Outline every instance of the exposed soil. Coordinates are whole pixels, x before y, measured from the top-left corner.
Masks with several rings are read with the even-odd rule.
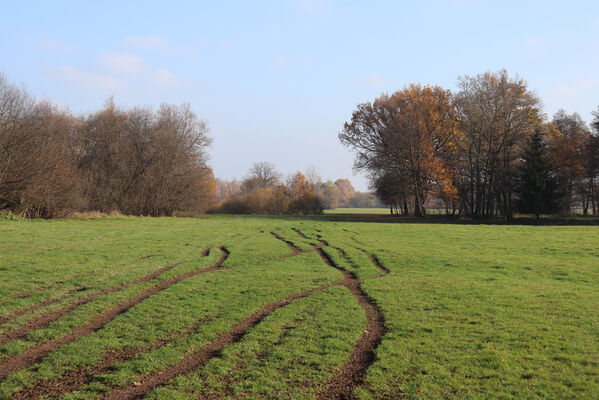
[[[159,292],[185,279],[201,274],[219,269],[232,268],[223,266],[222,265],[230,253],[226,248],[221,247],[222,254],[219,259],[213,266],[199,270],[188,272],[158,283],[153,287],[132,298],[124,301],[99,315],[95,317],[88,323],[75,329],[69,334],[57,339],[49,341],[22,353],[3,359],[0,365],[0,379],[19,369],[29,366],[61,346],[101,329],[104,325],[112,320],[118,315],[126,311],[138,303]],[[154,274],[156,276],[160,274],[156,272],[139,279],[143,279]]]
[[[43,396],[54,397],[67,392],[73,391],[86,384],[90,383],[91,377],[97,374],[110,372],[113,368],[114,364],[131,360],[143,353],[157,349],[175,341],[180,338],[187,336],[199,328],[201,324],[213,320],[214,315],[203,318],[192,326],[175,333],[167,338],[160,339],[143,347],[129,347],[108,350],[103,358],[97,363],[72,370],[64,373],[60,379],[47,379],[36,381],[34,385],[26,388],[12,395],[12,400],[21,400],[36,399]]]
[[[296,247],[294,243],[285,239],[281,237],[277,234],[271,231],[271,235],[281,241],[282,241],[287,244],[288,247],[292,250],[292,254],[288,256],[294,256],[303,253],[303,251],[297,247]]]
[[[24,298],[28,296],[33,292],[47,290],[62,284],[88,276],[93,274],[95,272],[91,271],[83,274],[78,274],[69,279],[56,281],[49,284],[45,285],[16,294],[15,294],[7,298],[13,300],[15,299]]]
[[[65,315],[77,308],[97,298],[110,293],[122,290],[130,286],[144,282],[147,282],[155,278],[159,275],[181,264],[188,262],[190,260],[186,260],[178,263],[168,265],[154,271],[153,272],[138,279],[114,286],[92,294],[83,297],[72,302],[66,306],[56,310],[44,313],[32,319],[24,326],[3,332],[0,336],[0,345],[3,345],[13,340],[23,337],[32,331],[46,326],[52,322]]]
[[[357,300],[360,305],[364,310],[367,320],[367,326],[361,337],[356,344],[349,360],[340,367],[335,375],[327,384],[322,392],[318,394],[317,399],[349,399],[355,388],[363,384],[363,379],[368,368],[375,361],[375,351],[381,341],[386,330],[383,315],[376,305],[361,288],[361,281],[352,273],[335,264],[333,260],[321,249],[329,244],[321,236],[317,235],[320,245],[314,248],[326,264],[342,271],[345,277],[343,283]],[[384,271],[387,271],[375,257],[371,257],[372,261]],[[294,229],[300,236],[305,237],[299,230]]]
[[[177,364],[163,370],[148,375],[131,385],[117,388],[101,397],[107,399],[131,399],[138,398],[148,393],[158,386],[166,383],[178,376],[188,373],[216,357],[220,357],[223,348],[242,339],[249,329],[257,325],[269,314],[293,301],[334,286],[346,286],[364,310],[367,320],[366,329],[356,344],[349,360],[339,367],[335,375],[316,398],[321,399],[348,399],[355,388],[361,385],[367,369],[375,360],[375,351],[385,333],[383,314],[361,288],[361,281],[352,273],[335,264],[322,248],[329,245],[321,236],[317,235],[320,244],[313,248],[326,264],[341,271],[343,275],[343,280],[334,284],[326,285],[296,294],[269,304],[259,311],[245,319],[199,350],[188,355]],[[0,365],[0,379],[17,370],[32,364],[57,348],[100,329],[107,323],[136,304],[180,281],[199,274],[221,269],[234,268],[222,265],[230,253],[226,248],[221,247],[222,254],[220,258],[213,266],[197,271],[185,273],[166,281],[162,282],[140,294],[104,312],[85,325],[77,328],[70,334],[59,339],[47,342],[24,353],[5,359]],[[175,339],[165,339],[141,348],[126,348],[109,352],[97,365],[84,367],[66,373],[59,380],[42,380],[16,394],[14,399],[27,399],[47,395],[51,396],[74,390],[90,381],[93,375],[110,370],[115,363],[129,360],[140,354],[163,346]],[[91,299],[79,304],[74,304],[92,296],[96,296],[115,291],[136,283],[150,280],[179,264],[174,264],[162,268],[135,281],[129,282],[83,298],[58,311],[68,310],[59,315],[56,312],[47,313],[32,321],[43,326]],[[293,253],[279,258],[295,256],[307,252],[301,250],[292,242],[284,239],[274,232],[270,232],[273,237],[286,243]],[[376,256],[360,249],[368,255],[375,266],[382,272],[381,276],[390,272],[380,262]],[[42,317],[58,315],[54,318],[42,324]],[[308,239],[300,230],[292,228],[301,238]],[[201,256],[209,255],[209,249],[205,249]],[[38,327],[33,327],[17,338]]]
[[[9,314],[0,317],[0,324],[4,324],[6,322],[25,314],[26,313],[40,308],[54,303],[59,301],[63,297],[59,297],[61,298],[48,299],[36,304],[30,306],[15,310]],[[73,292],[71,291],[65,295],[69,295]]]
[[[303,233],[299,230],[295,228],[290,228],[294,231],[301,237],[304,239],[308,239],[305,235],[304,233]]]
[[[376,306],[367,296],[360,286],[361,281],[353,274],[343,269],[344,273],[349,275],[349,279],[345,278],[348,283],[344,284],[357,300],[362,308],[363,308],[367,318],[367,325],[363,334],[356,344],[349,360],[340,367],[333,379],[329,381],[324,390],[316,397],[319,399],[349,399],[351,394],[355,388],[363,384],[363,379],[366,373],[367,368],[374,362],[375,356],[374,352],[380,343],[385,332],[384,319],[382,313]],[[319,246],[316,250],[325,263],[333,267],[340,269]]]
[[[221,355],[222,349],[228,345],[240,341],[250,328],[254,327],[268,315],[274,311],[288,304],[293,301],[310,295],[315,292],[324,290],[342,283],[327,285],[296,294],[281,300],[271,303],[256,313],[246,318],[241,322],[233,326],[231,330],[220,335],[218,339],[205,346],[201,349],[188,355],[179,363],[164,370],[155,372],[143,378],[136,384],[121,388],[118,388],[100,398],[116,400],[136,399],[148,393],[158,386],[166,383],[178,376],[185,374],[208,362],[210,360]]]
[[[390,270],[383,265],[380,261],[376,255],[367,252],[363,250],[369,257],[374,265],[381,271],[383,275],[390,273]]]

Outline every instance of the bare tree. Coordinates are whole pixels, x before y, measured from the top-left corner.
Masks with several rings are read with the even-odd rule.
[[[78,199],[75,182],[76,178],[73,166],[72,136],[75,120],[66,113],[58,110],[48,102],[36,100],[27,93],[25,89],[19,88],[8,82],[4,76],[0,74],[0,208],[7,208],[19,214],[30,217],[49,217],[62,215],[76,204]]]
[[[269,162],[261,162],[257,163],[254,163],[250,169],[248,175],[244,181],[244,190],[248,192],[255,188],[262,188],[275,187],[280,181],[282,177],[282,174],[278,172],[275,165]]]
[[[540,114],[540,100],[532,93],[528,91],[526,82],[518,78],[510,78],[505,70],[494,73],[488,72],[474,76],[466,76],[459,79],[460,90],[455,101],[461,135],[456,143],[462,155],[461,180],[460,188],[462,200],[467,213],[475,217],[490,217],[496,210],[500,210],[504,218],[512,220],[512,194],[516,173],[516,162],[521,150],[541,119]]]
[[[82,148],[79,167],[84,178],[89,209],[107,212],[117,210],[129,214],[156,215],[169,215],[176,211],[199,211],[206,208],[214,196],[213,172],[206,166],[206,148],[210,142],[207,133],[207,124],[195,116],[187,103],[179,107],[163,103],[157,112],[142,108],[136,108],[126,111],[118,109],[110,100],[104,109],[83,119],[81,126]]]

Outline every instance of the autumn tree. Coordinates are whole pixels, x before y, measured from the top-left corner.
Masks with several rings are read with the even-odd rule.
[[[337,179],[334,183],[337,188],[338,194],[338,205],[343,207],[347,207],[349,203],[349,199],[355,194],[355,190],[349,179],[345,178],[340,178],[342,179]]]
[[[288,177],[288,181],[287,186],[292,199],[292,201],[289,206],[292,213],[311,214],[316,214],[322,212],[322,201],[316,196],[312,190],[312,186],[305,176],[305,175],[298,171],[297,173]]]
[[[343,144],[352,148],[357,152],[354,169],[368,172],[373,176],[385,175],[405,177],[412,197],[415,215],[422,216],[426,214],[425,201],[431,189],[443,176],[439,172],[444,170],[441,150],[453,137],[455,130],[455,121],[452,115],[453,111],[450,92],[437,86],[422,86],[413,84],[391,95],[382,95],[372,103],[364,103],[359,105],[352,115],[351,122],[345,124],[339,138]]]
[[[522,149],[540,121],[540,100],[528,90],[526,81],[518,78],[511,78],[504,69],[496,73],[487,72],[479,75],[461,77],[458,82],[460,90],[455,99],[456,115],[460,134],[455,141],[461,154],[460,179],[459,190],[465,212],[474,217],[491,217],[497,209],[505,219],[513,219],[512,203],[517,161]]]
[[[590,191],[590,201],[593,214],[595,215],[599,214],[599,106],[597,111],[593,112],[593,119],[591,123],[592,135],[588,137],[584,152],[584,160],[587,178],[589,183]]]
[[[583,207],[587,208],[589,186],[585,178],[584,149],[591,133],[578,113],[568,114],[563,110],[559,110],[553,117],[552,124],[555,128],[550,136],[550,141],[549,150],[552,161],[555,166],[561,190],[563,191],[564,196],[560,204],[560,215],[566,215],[570,214],[573,207],[577,200],[584,203]]]

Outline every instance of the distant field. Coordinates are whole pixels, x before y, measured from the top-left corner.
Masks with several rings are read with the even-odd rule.
[[[390,214],[389,208],[338,208],[332,209],[324,210],[324,214],[382,214]]]
[[[384,399],[597,398],[599,379],[599,227],[360,223],[294,218],[213,216],[200,219],[174,218],[113,218],[19,221],[0,220],[0,398],[126,399],[144,397],[152,399],[222,398],[319,399],[333,398]]]

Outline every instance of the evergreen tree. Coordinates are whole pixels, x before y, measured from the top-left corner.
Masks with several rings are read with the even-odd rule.
[[[564,195],[559,190],[559,185],[557,180],[552,171],[543,137],[540,132],[536,132],[531,138],[525,151],[523,157],[523,161],[519,168],[518,181],[516,188],[516,192],[518,196],[517,207],[518,211],[525,213],[534,213],[538,221],[540,213],[553,213],[557,212],[560,198]]]

